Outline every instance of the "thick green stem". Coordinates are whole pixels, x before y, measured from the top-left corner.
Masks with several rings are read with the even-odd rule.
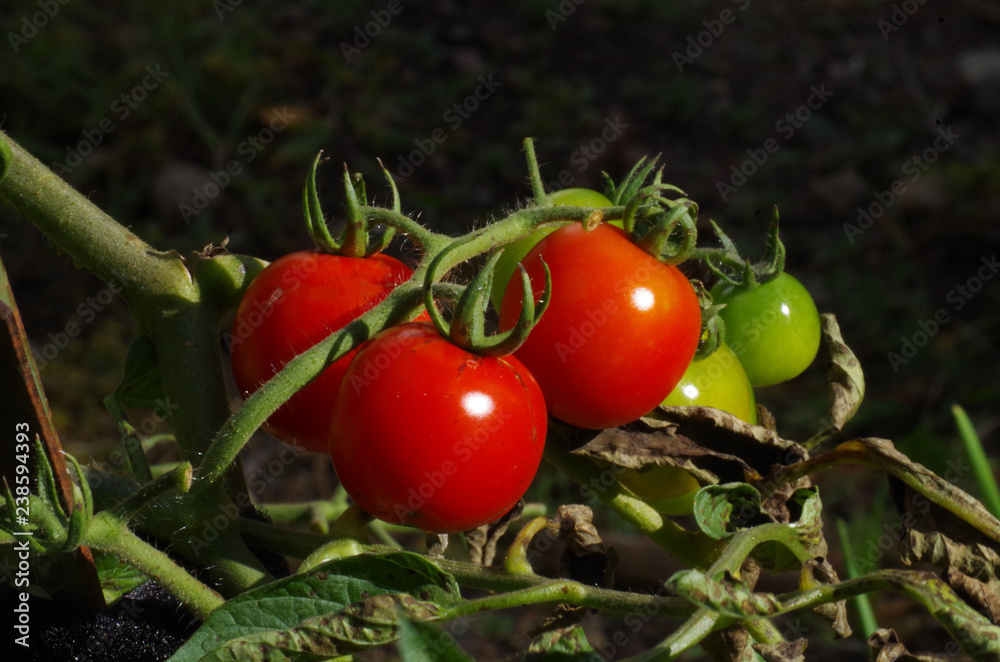
[[[131,302],[147,297],[155,298],[168,293],[173,296],[189,294],[193,289],[189,275],[177,253],[156,251],[137,236],[102,211],[4,133],[0,131],[0,141],[3,145],[3,177],[0,181],[0,196],[43,232],[58,249],[72,256],[75,262],[84,267],[106,282],[120,288],[122,296]]]
[[[211,612],[225,602],[222,596],[204,585],[175,563],[168,555],[146,543],[133,534],[123,522],[105,512],[96,516],[89,527],[84,544],[92,548],[107,552],[151,577],[155,577],[163,587],[186,606],[200,620],[205,621]]]
[[[187,492],[191,485],[193,472],[190,463],[182,462],[179,466],[155,479],[145,483],[133,494],[115,505],[111,511],[116,517],[126,521],[155,499],[171,491]]]

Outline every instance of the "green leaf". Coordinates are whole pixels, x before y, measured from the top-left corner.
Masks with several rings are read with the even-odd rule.
[[[575,626],[574,627],[544,632],[533,640],[522,662],[603,662],[604,658],[592,649],[582,628]]]
[[[384,645],[397,639],[400,611],[418,619],[432,619],[440,616],[441,609],[434,604],[417,600],[407,594],[389,593],[371,597],[361,602],[350,605],[340,612],[307,618],[294,628],[261,631],[228,641],[201,658],[199,662],[235,662],[264,660],[287,661],[327,660],[332,657]]]
[[[730,538],[741,528],[739,524],[759,515],[761,506],[760,493],[753,487],[745,483],[728,483],[724,485],[709,486],[699,490],[694,499],[694,517],[700,529],[707,535],[716,540],[724,540]]]
[[[110,606],[148,580],[148,577],[129,564],[122,563],[115,557],[105,552],[98,550],[92,550],[92,553],[106,604]]]
[[[310,650],[328,650],[324,641],[348,649],[385,643],[396,637],[396,608],[402,607],[422,618],[433,618],[439,606],[449,606],[460,600],[459,587],[453,578],[419,555],[403,552],[381,555],[361,555],[334,560],[320,565],[308,572],[276,581],[233,598],[214,612],[185,645],[170,658],[170,662],[191,662],[203,660],[258,659],[238,657],[255,645],[258,651],[276,651],[287,645],[303,661]],[[382,601],[372,600],[385,595],[393,596]]]
[[[474,660],[462,651],[452,637],[438,627],[431,623],[413,620],[403,615],[399,620],[398,627],[399,641],[398,648],[403,662],[469,662]]]
[[[126,357],[125,374],[122,382],[114,392],[125,412],[136,407],[144,407],[155,409],[161,406],[165,396],[161,373],[152,339],[148,336],[140,335],[131,343]]]

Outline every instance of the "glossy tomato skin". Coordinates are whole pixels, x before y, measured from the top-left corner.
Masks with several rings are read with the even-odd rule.
[[[411,525],[428,532],[451,533],[472,529],[492,521],[509,511],[525,493],[542,459],[547,423],[544,397],[530,372],[514,357],[491,358],[471,354],[444,339],[431,323],[411,322],[387,329],[363,345],[353,360],[339,390],[330,427],[330,453],[335,470],[346,491],[364,511],[387,522]]]
[[[495,267],[491,298],[495,308],[500,309],[507,285],[517,270],[517,265],[539,241],[559,228],[551,225],[538,228],[529,236],[504,246],[504,252]],[[548,195],[553,206],[574,206],[600,208],[613,206],[611,202],[605,195],[593,190],[584,188],[566,188]],[[612,221],[611,224],[621,227],[622,221]]]
[[[821,333],[818,311],[810,294],[800,282],[788,273],[783,273],[776,278],[750,289],[721,283],[712,288],[713,302],[726,304],[719,314],[725,322],[727,343],[738,357],[751,383],[756,387],[768,386],[789,380],[801,374],[813,361],[819,348]]]
[[[369,310],[386,297],[394,287],[408,279],[413,271],[393,257],[380,255],[364,258],[349,258],[312,251],[300,251],[281,257],[269,265],[251,282],[238,307],[233,325],[230,346],[234,376],[241,395],[247,397],[277,373],[288,361]],[[327,452],[330,409],[355,349],[329,366],[317,378],[294,395],[268,419],[263,427],[279,440],[317,452]]]
[[[727,412],[744,421],[755,424],[757,420],[755,398],[753,389],[739,360],[726,343],[722,343],[712,354],[700,360],[693,360],[677,385],[662,404],[669,406],[702,406],[716,408]]]
[[[562,228],[540,241],[523,261],[532,283],[536,299],[541,296],[544,283],[543,259],[552,274],[552,295],[549,307],[524,344],[515,353],[540,383],[550,415],[581,428],[597,429],[618,426],[641,417],[661,402],[679,381],[692,358],[700,338],[701,318],[697,296],[691,284],[676,267],[664,265],[635,246],[620,229],[603,223],[588,233],[577,223]],[[501,311],[501,328],[512,328],[521,308],[521,288],[512,286],[507,289]]]

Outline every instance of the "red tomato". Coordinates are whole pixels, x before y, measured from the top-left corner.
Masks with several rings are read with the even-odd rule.
[[[561,228],[538,243],[522,262],[532,281],[536,299],[540,298],[544,282],[543,260],[552,273],[552,295],[549,307],[524,344],[515,353],[540,383],[550,414],[577,427],[596,429],[618,426],[638,418],[655,408],[673,389],[691,361],[700,338],[701,318],[697,295],[688,280],[676,267],[664,265],[634,245],[622,230],[604,223],[588,233],[578,223]],[[519,280],[515,277],[505,293],[500,317],[502,329],[511,329],[520,311],[522,296]]]
[[[491,358],[471,354],[443,338],[431,323],[413,322],[386,329],[364,345],[352,361],[338,394],[330,428],[330,452],[336,472],[347,492],[363,510],[384,521],[411,525],[429,532],[456,532],[472,529],[497,519],[517,503],[532,481],[542,457],[547,423],[544,399],[535,380],[519,361],[513,357]]]
[[[349,258],[307,250],[283,256],[266,267],[249,286],[237,309],[230,344],[234,377],[240,393],[246,398],[272,377],[291,359],[366,312],[383,300],[395,286],[410,278],[412,271],[396,259],[381,254],[366,258]],[[264,428],[280,440],[318,452],[327,452],[330,407],[356,348],[326,368],[321,375],[294,395],[266,421]]]

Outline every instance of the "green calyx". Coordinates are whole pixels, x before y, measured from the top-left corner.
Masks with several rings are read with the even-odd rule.
[[[774,206],[766,244],[762,258],[756,262],[751,262],[741,257],[735,245],[725,232],[712,220],[712,226],[723,248],[696,249],[691,256],[704,260],[709,269],[723,282],[750,289],[780,276],[784,270],[786,250],[779,236],[779,218],[778,207]]]
[[[444,319],[434,300],[443,292],[438,282],[440,267],[450,250],[459,243],[451,246],[436,257],[427,270],[424,288],[425,306],[433,322],[440,332],[458,346],[470,352],[485,356],[497,357],[510,354],[522,345],[545,311],[551,296],[551,275],[545,265],[545,288],[540,301],[536,305],[529,277],[522,266],[518,265],[520,271],[523,303],[518,319],[513,328],[490,335],[486,333],[485,315],[491,293],[494,269],[502,254],[502,249],[490,256],[486,263],[469,285],[458,295],[452,320],[450,324]]]
[[[386,248],[393,238],[395,231],[390,225],[384,232],[377,234],[373,232],[372,218],[368,212],[365,182],[359,173],[351,174],[345,163],[343,179],[347,216],[343,233],[339,239],[335,239],[329,231],[319,199],[315,179],[318,166],[322,160],[322,150],[314,161],[308,174],[303,194],[304,217],[309,234],[319,250],[325,253],[353,257],[366,257],[380,252]],[[401,209],[399,193],[390,174],[379,160],[382,171],[390,186],[393,197],[392,211],[399,215]]]

